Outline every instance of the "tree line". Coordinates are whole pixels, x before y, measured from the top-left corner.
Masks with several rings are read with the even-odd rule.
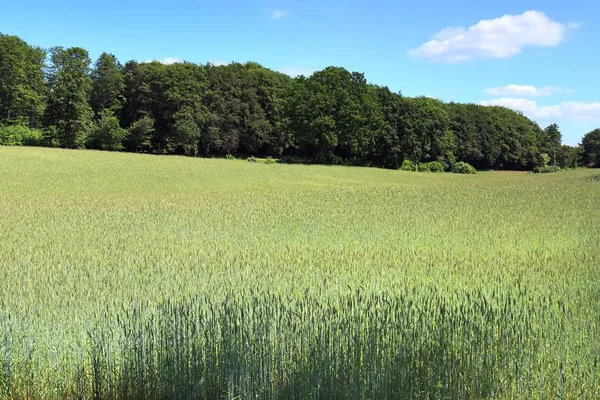
[[[458,162],[466,162],[479,169],[503,169],[530,170],[546,164],[564,167],[600,165],[600,129],[587,133],[579,147],[563,146],[559,128],[555,123],[544,129],[520,113],[506,108],[445,102],[426,97],[411,98],[367,82],[363,74],[336,67],[328,67],[309,76],[290,77],[252,62],[217,66],[184,62],[167,65],[159,62],[128,61],[123,66],[114,55],[103,53],[93,64],[86,49],[56,47],[46,50],[30,45],[18,37],[0,34],[0,144],[16,144],[199,156],[271,156],[298,162],[364,165],[398,169],[405,162],[419,163],[438,162],[448,169]]]

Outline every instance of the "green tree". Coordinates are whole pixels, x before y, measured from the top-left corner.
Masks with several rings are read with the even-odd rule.
[[[51,50],[51,65],[48,71],[49,97],[46,112],[46,124],[55,126],[60,146],[70,148],[81,147],[84,143],[87,135],[91,129],[92,111],[88,101],[92,84],[90,76],[90,61],[87,51],[81,48],[73,48],[65,49],[61,47],[56,47]]]
[[[154,120],[147,116],[143,116],[129,127],[128,132],[124,141],[125,149],[129,151],[138,152],[147,151],[151,151],[151,136],[154,130]]]
[[[121,107],[123,102],[123,94],[125,86],[122,67],[114,55],[106,53],[102,53],[96,62],[92,73],[91,106],[97,117],[100,116],[104,110],[109,110],[116,113]]]
[[[471,104],[463,104],[450,102],[447,106],[450,119],[449,129],[453,132],[455,139],[456,149],[455,153],[456,159],[471,164],[480,168],[489,168],[490,166],[484,152],[484,143],[488,141],[492,135],[487,131],[485,122],[490,114],[488,109],[479,105]]]
[[[183,144],[190,151],[189,143],[181,138],[184,126],[191,127],[190,121],[197,125],[198,130],[205,128],[209,116],[204,102],[207,90],[207,80],[204,66],[188,63],[178,63],[171,65],[165,65],[157,62],[145,63],[128,62],[125,67],[125,79],[126,87],[125,92],[126,102],[121,115],[122,126],[131,126],[136,121],[144,117],[148,117],[155,121],[151,139],[151,146],[154,153],[183,152]],[[179,125],[174,127],[179,120]]]
[[[562,139],[562,135],[559,128],[557,124],[554,123],[545,128],[543,137],[545,142],[539,144],[540,151],[547,153],[551,158],[551,165],[557,165],[557,157],[560,150]]]
[[[376,157],[377,152],[375,148],[376,139],[381,133],[385,126],[382,110],[375,90],[367,84],[362,74],[335,67],[329,67],[324,70],[315,73],[308,78],[300,77],[289,87],[286,97],[286,115],[288,127],[293,133],[296,147],[302,155],[315,158],[321,161],[341,160],[354,163],[365,163]]]
[[[584,136],[581,143],[582,149],[582,161],[584,165],[592,167],[600,167],[600,129],[595,129]]]
[[[581,147],[578,146],[576,147],[565,145],[561,145],[558,149],[556,153],[556,161],[557,165],[561,168],[573,168],[577,167],[577,164],[580,157]]]
[[[168,66],[157,62],[147,63],[140,63],[133,61],[128,61],[124,68],[125,92],[125,103],[121,113],[121,126],[131,126],[137,121],[145,117],[151,118],[154,123],[151,137],[150,138],[152,152],[166,152],[166,145],[165,140],[172,125],[172,111],[167,110],[167,102],[165,96],[165,91],[168,83],[167,70]]]
[[[538,141],[537,140],[542,131],[538,125],[520,113],[504,107],[488,107],[489,118],[487,122],[488,138],[488,144],[484,148],[484,152],[489,158],[492,168],[499,169],[509,169],[524,170],[531,169],[538,165],[539,157]],[[495,161],[492,161],[492,156],[496,156]]]
[[[239,152],[250,154],[279,155],[289,146],[290,137],[285,129],[282,96],[291,79],[283,74],[269,70],[256,63],[233,63],[225,66],[206,65],[208,84],[204,99],[208,113],[202,130],[201,147],[203,155],[212,152],[219,154]]]
[[[538,144],[544,141],[539,139],[544,135],[544,131],[535,123],[519,113],[504,107],[490,107],[473,104],[448,103],[447,108],[451,117],[450,128],[454,134],[456,147],[456,159],[470,164],[479,169],[530,169],[537,165],[539,158]]]
[[[438,161],[447,166],[453,164],[454,160],[455,142],[454,135],[450,128],[450,117],[441,101],[425,97],[416,98],[402,98],[398,128],[398,134],[400,138],[403,158],[416,162],[423,162]]]
[[[0,122],[10,123],[17,122],[25,122],[31,127],[38,126],[43,112],[45,96],[44,69],[45,51],[37,47],[32,47],[18,37],[0,34]]]
[[[104,110],[101,115],[95,127],[87,138],[87,147],[103,150],[119,151],[123,148],[122,144],[124,137],[125,139],[126,132],[120,125],[118,118],[113,115],[109,110]]]
[[[397,169],[401,167],[403,161],[401,141],[398,132],[401,105],[403,100],[401,94],[393,93],[386,87],[373,86],[372,89],[377,95],[383,118],[383,122],[379,134],[375,138],[375,144],[372,156],[375,164],[387,168]]]
[[[182,111],[174,116],[173,135],[172,144],[175,152],[181,152],[184,154],[193,156],[197,154],[200,137],[200,128],[190,112]]]

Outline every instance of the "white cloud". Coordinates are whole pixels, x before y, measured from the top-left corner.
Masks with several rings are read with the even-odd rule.
[[[267,10],[268,13],[270,18],[274,20],[279,20],[292,14],[290,11],[282,10]]]
[[[211,60],[207,63],[213,66],[225,66],[230,64],[230,62],[229,61],[219,60]]]
[[[496,96],[520,96],[529,97],[548,96],[554,93],[572,93],[572,90],[548,86],[538,88],[530,85],[518,85],[512,84],[504,87],[494,87],[485,89],[486,93]]]
[[[566,113],[571,119],[578,120],[589,120],[600,121],[600,102],[592,102],[588,103],[578,102],[563,102],[562,106]]]
[[[502,98],[483,101],[479,103],[486,106],[501,106],[523,112],[523,114],[535,120],[545,120],[558,119],[579,120],[600,121],[600,102],[577,102],[571,101],[549,106],[539,106],[536,101],[522,98],[506,98]]]
[[[290,66],[285,66],[277,70],[282,73],[283,73],[292,77],[295,77],[301,75],[307,76],[307,77],[311,75],[315,72],[315,70],[307,68]]]
[[[565,40],[567,30],[577,28],[580,23],[571,23],[567,25],[549,19],[543,12],[532,10],[519,15],[506,15],[492,20],[481,20],[476,24],[467,28],[461,27],[452,27],[446,28],[434,35],[433,39],[409,51],[409,55],[434,61],[458,62],[476,59],[495,58],[507,58],[521,53],[522,49],[526,47],[545,47],[556,46]]]
[[[147,63],[153,62],[157,62],[168,65],[178,63],[182,63],[184,62],[182,59],[174,57],[168,57],[162,60],[153,59],[145,61]]]

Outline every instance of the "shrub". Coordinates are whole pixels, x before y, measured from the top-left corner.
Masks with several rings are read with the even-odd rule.
[[[247,161],[250,162],[257,163],[258,161],[258,159],[256,157],[252,156],[248,158]]]
[[[560,171],[562,169],[558,166],[554,165],[548,165],[544,166],[539,166],[534,168],[532,172],[535,173],[551,173]]]
[[[124,140],[125,148],[130,151],[149,151],[151,148],[151,136],[154,131],[154,120],[147,116],[143,116],[143,117],[135,121],[128,129]]]
[[[107,112],[102,117],[94,129],[90,134],[87,140],[87,146],[91,148],[103,150],[119,151],[123,148],[122,143],[126,135],[127,131],[119,126],[119,119]]]
[[[276,160],[271,157],[267,157],[265,161],[266,164],[276,164],[277,162]]]
[[[400,168],[401,170],[406,171],[416,171],[417,169],[417,167],[415,163],[409,160],[404,160]]]
[[[20,127],[14,126],[5,126],[0,128],[0,145],[10,146],[21,145],[22,143],[22,136],[19,130]]]
[[[456,173],[465,174],[476,174],[477,172],[475,168],[471,165],[469,163],[463,162],[456,162],[453,167],[452,172]]]
[[[27,130],[23,132],[22,140],[22,144],[25,146],[38,146],[42,145],[43,140],[43,136],[42,131],[35,129],[27,129]]]
[[[421,163],[417,166],[419,171],[428,172],[444,172],[444,168],[443,164],[437,161],[431,161],[433,162]]]
[[[235,157],[234,156],[230,154],[226,154],[225,158],[228,160],[235,160]]]
[[[40,145],[42,140],[42,134],[39,130],[31,129],[23,125],[13,125],[9,126],[0,126],[0,145],[13,146],[23,145],[32,146]]]
[[[538,167],[544,167],[548,166],[549,162],[550,162],[551,158],[547,153],[540,153],[538,157]]]

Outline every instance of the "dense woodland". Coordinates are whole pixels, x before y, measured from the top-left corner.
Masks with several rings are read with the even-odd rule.
[[[85,49],[56,47],[46,50],[30,45],[18,37],[0,34],[0,145],[30,145],[200,156],[270,156],[293,162],[305,162],[378,166],[398,169],[404,162],[423,163],[438,161],[449,169],[460,160],[481,169],[504,169],[529,170],[545,165],[565,167],[600,165],[600,129],[587,133],[579,147],[562,146],[560,129],[555,123],[544,129],[520,113],[501,107],[491,107],[472,104],[446,103],[427,97],[410,98],[367,82],[363,74],[336,67],[329,67],[310,76],[293,78],[251,62],[243,64],[233,63],[225,66],[201,65],[186,62],[167,65],[161,63],[129,61],[123,65],[113,55],[104,53],[93,63]]]

